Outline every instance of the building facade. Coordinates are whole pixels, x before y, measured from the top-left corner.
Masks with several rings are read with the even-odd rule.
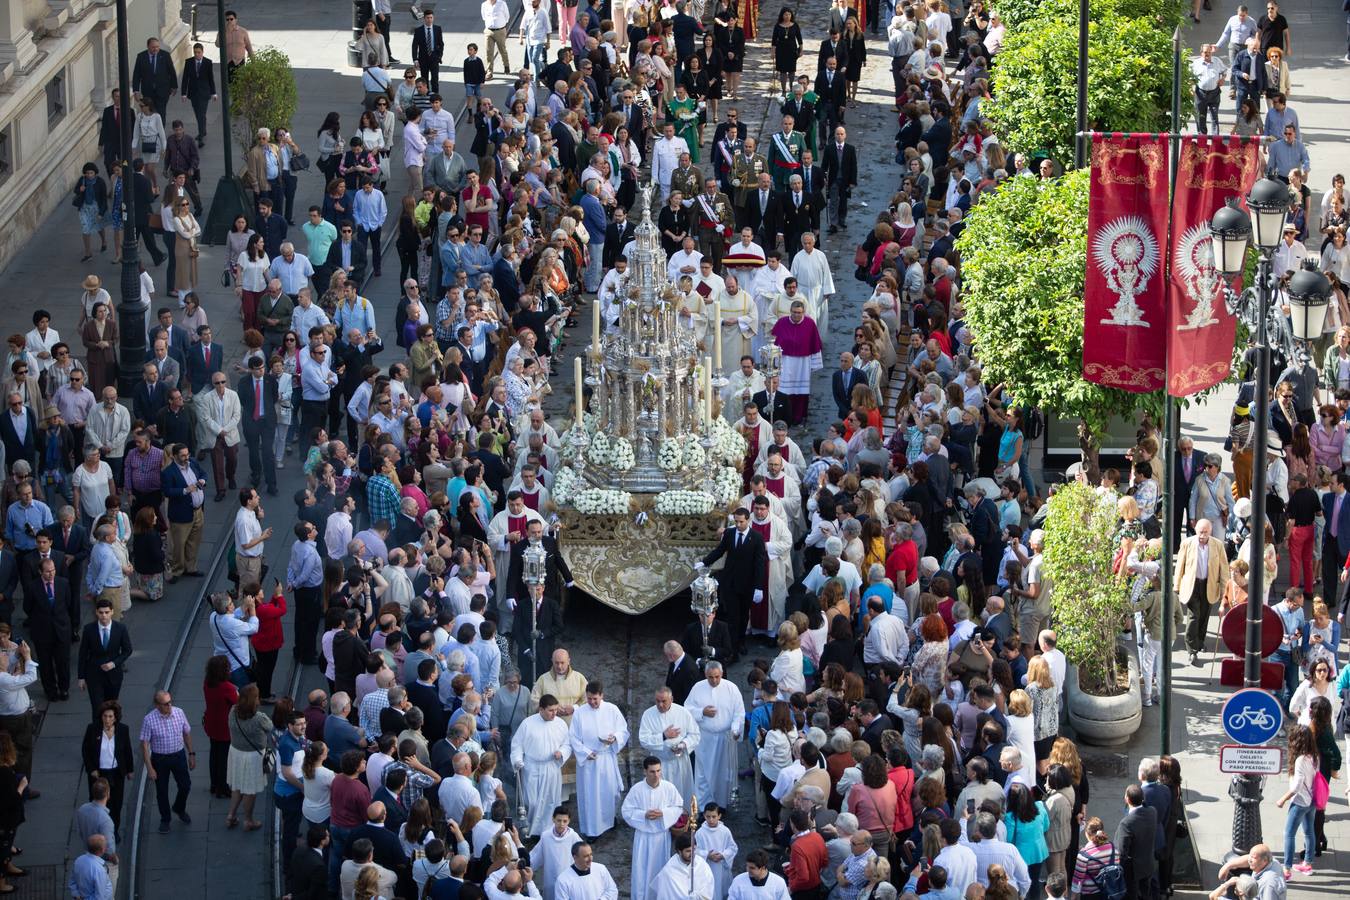
[[[24,246],[43,220],[68,201],[83,164],[102,161],[97,148],[100,117],[118,83],[116,0],[0,0],[0,207],[8,211],[7,227],[0,231],[0,268]],[[190,46],[188,25],[181,18],[181,0],[127,0],[129,67],[150,36],[159,36],[164,49],[180,62]]]

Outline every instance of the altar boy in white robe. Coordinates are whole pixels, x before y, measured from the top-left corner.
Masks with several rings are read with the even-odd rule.
[[[618,888],[607,867],[593,860],[593,849],[589,843],[579,842],[573,845],[571,865],[562,871],[554,887],[554,900],[618,900]]]
[[[644,751],[661,762],[664,775],[682,796],[692,796],[694,788],[691,755],[698,745],[700,738],[699,728],[687,709],[673,702],[673,694],[668,687],[662,686],[655,692],[655,705],[645,711],[640,722],[639,741]]]
[[[739,688],[723,679],[722,663],[711,661],[705,669],[705,680],[696,683],[687,697],[684,705],[700,728],[700,744],[695,761],[695,788],[697,796],[709,802],[715,801],[721,806],[730,806],[732,793],[737,783],[737,745],[744,729],[745,711]]]
[[[707,862],[714,875],[714,900],[724,900],[732,880],[734,863],[739,848],[730,829],[721,823],[722,811],[718,805],[711,802],[705,805],[703,826],[697,830],[695,844],[696,853]]]
[[[627,824],[634,829],[632,852],[631,887],[631,900],[654,900],[654,881],[670,857],[671,843],[670,829],[683,813],[684,799],[671,783],[662,779],[662,763],[656,756],[647,756],[643,762],[644,780],[632,785],[622,804],[622,815]]]
[[[758,312],[749,294],[739,288],[735,294],[727,294],[724,289],[721,301],[722,354],[719,362],[724,371],[737,367],[740,357],[752,354],[752,340],[758,332],[759,324]]]
[[[513,769],[522,769],[519,789],[527,807],[530,834],[542,834],[550,827],[553,811],[560,803],[562,795],[562,766],[572,754],[567,725],[558,715],[559,701],[550,693],[540,697],[538,712],[524,720],[511,742],[511,760]]]
[[[575,710],[570,728],[571,746],[577,761],[576,790],[579,829],[590,840],[594,840],[614,826],[616,810],[623,790],[617,760],[618,752],[628,744],[629,731],[625,717],[614,704],[604,701],[601,681],[593,680],[586,685],[586,703]]]
[[[758,271],[753,282],[748,282],[744,286],[751,294],[760,315],[759,327],[754,342],[754,351],[757,354],[761,346],[771,342],[767,332],[773,323],[765,321],[765,311],[785,290],[784,281],[791,276],[790,268],[782,263],[782,252],[775,249],[770,251],[765,266]]]
[[[802,249],[795,254],[791,263],[791,270],[798,282],[799,291],[807,297],[816,310],[815,314],[809,313],[815,320],[822,335],[828,334],[829,299],[836,291],[829,262],[824,251],[817,249],[815,233],[807,231],[802,237]]]
[[[747,870],[735,877],[730,886],[728,900],[790,900],[790,894],[785,878],[769,870],[769,857],[765,850],[758,848],[747,853]]]
[[[673,840],[677,851],[669,859],[657,876],[649,894],[650,900],[713,900],[715,888],[712,872],[706,861],[695,853],[692,846],[693,840],[688,833],[681,833]]]
[[[570,826],[570,814],[566,806],[558,806],[553,811],[553,827],[540,836],[538,843],[530,850],[530,861],[534,869],[534,880],[539,888],[543,900],[555,900],[556,881],[561,874],[571,866],[573,856],[572,847],[583,839]]]

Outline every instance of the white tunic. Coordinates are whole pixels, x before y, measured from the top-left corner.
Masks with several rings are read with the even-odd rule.
[[[683,275],[689,275],[691,279],[697,279],[700,273],[700,262],[703,254],[696,250],[686,252],[682,249],[670,255],[667,265],[667,275],[670,282],[678,288],[679,278]]]
[[[722,332],[722,349],[721,364],[724,370],[738,369],[740,358],[752,352],[752,339],[758,332],[759,321],[758,312],[752,299],[746,291],[740,290],[736,295],[726,295],[725,290],[721,298]],[[727,319],[736,319],[732,325],[725,324]]]
[[[728,422],[734,422],[742,416],[744,409],[744,404],[750,402],[754,395],[765,388],[765,382],[762,373],[756,369],[748,377],[741,372],[738,359],[738,366],[727,375],[728,383],[721,391],[722,415]]]
[[[587,874],[580,874],[570,865],[560,874],[554,886],[554,900],[618,900],[618,888],[611,874],[606,866],[593,861]]]
[[[768,600],[770,605],[766,634],[774,635],[786,616],[786,598],[788,587],[792,581],[791,550],[793,543],[792,530],[784,519],[773,514],[771,509],[769,517],[771,538],[765,543],[769,561]],[[751,525],[764,523],[752,514]]]
[[[537,844],[530,850],[530,861],[535,870],[535,881],[539,888],[543,900],[555,900],[555,883],[558,877],[571,866],[573,845],[581,840],[580,835],[570,827],[566,828],[561,836],[556,833],[556,827],[551,826],[541,837]]]
[[[791,274],[790,268],[780,262],[776,267],[771,263],[758,270],[753,285],[744,285],[752,294],[761,316],[761,326],[757,332],[754,343],[756,354],[760,347],[771,342],[767,330],[773,323],[763,324],[766,308],[780,295],[784,293],[784,282]]]
[[[682,797],[693,795],[694,785],[690,755],[698,746],[701,734],[697,724],[689,712],[682,706],[672,703],[668,711],[663,713],[654,705],[644,712],[640,723],[639,741],[645,753],[655,756],[662,761],[662,776],[673,784]],[[673,737],[665,738],[665,731],[671,727],[678,729],[678,733]]]
[[[654,788],[644,780],[632,785],[622,804],[622,817],[633,829],[631,900],[647,900],[655,878],[669,858],[671,845],[670,829],[683,813],[683,797],[670,782],[663,780]],[[661,818],[647,819],[646,813],[656,808],[662,812]]]
[[[649,895],[654,900],[712,900],[715,888],[711,870],[705,860],[695,854],[692,859],[692,880],[691,876],[691,864],[683,861],[679,854],[674,854],[658,874]]]
[[[562,795],[561,771],[564,761],[571,756],[567,725],[559,716],[547,722],[537,713],[524,720],[511,742],[511,760],[514,768],[524,767],[520,786],[522,797],[527,805],[530,834],[542,834],[550,828],[553,810],[560,803]]]
[[[729,900],[789,900],[790,896],[786,881],[778,874],[769,871],[763,886],[757,886],[753,884],[749,872],[744,872],[734,878],[730,887]]]
[[[589,837],[597,837],[613,827],[617,808],[623,788],[617,761],[618,752],[627,745],[629,737],[628,725],[623,715],[613,703],[603,701],[597,710],[588,704],[578,707],[574,713],[570,729],[571,746],[577,761],[576,790],[579,829]],[[611,737],[615,740],[606,744],[605,739]]]
[[[695,789],[700,803],[715,802],[724,807],[731,806],[731,795],[737,784],[737,743],[743,731],[745,715],[744,705],[739,689],[724,678],[715,688],[706,680],[698,682],[692,689],[684,705],[700,728],[701,737],[695,765]],[[704,714],[705,707],[713,707],[715,714],[709,717]]]
[[[487,533],[488,545],[493,550],[497,574],[496,583],[497,587],[496,598],[499,603],[505,601],[508,588],[506,576],[509,570],[512,543],[507,540],[509,519],[512,517],[508,509],[504,509],[494,515],[488,524]],[[534,520],[544,521],[540,514],[526,505],[522,514],[527,521]]]
[[[822,336],[828,334],[828,298],[835,293],[835,287],[829,263],[825,253],[818,248],[809,253],[804,249],[798,251],[793,258],[791,265],[792,274],[798,279],[799,293],[805,294],[819,311],[818,315],[812,315],[816,320]]]
[[[706,860],[713,873],[715,887],[714,900],[723,900],[727,895],[733,876],[734,861],[738,851],[738,846],[730,829],[724,824],[719,823],[716,827],[706,825],[696,832],[695,847],[699,856]],[[718,861],[708,860],[709,854],[714,852],[719,853],[723,858]]]

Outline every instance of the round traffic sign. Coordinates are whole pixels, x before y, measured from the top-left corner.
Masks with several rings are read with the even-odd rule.
[[[1246,621],[1247,610],[1245,604],[1241,604],[1227,611],[1221,622],[1220,635],[1224,646],[1234,655],[1241,656],[1245,655]],[[1262,605],[1262,627],[1261,654],[1263,658],[1268,657],[1280,646],[1284,632],[1282,623],[1277,613],[1269,605]]]
[[[1283,723],[1283,709],[1278,699],[1267,691],[1257,688],[1246,688],[1236,692],[1225,702],[1221,714],[1223,726],[1228,737],[1235,743],[1252,746],[1266,744],[1279,734]]]

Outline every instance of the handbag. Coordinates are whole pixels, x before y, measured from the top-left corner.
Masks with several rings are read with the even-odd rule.
[[[301,152],[292,155],[289,164],[290,170],[294,173],[309,170],[311,164],[309,159],[305,153]]]
[[[256,745],[241,728],[240,732],[246,742],[252,747],[254,751],[260,753],[262,760],[262,768],[265,775],[271,774],[276,770],[277,764],[277,756],[275,748],[271,746],[261,748]]]
[[[886,832],[888,839],[888,853],[893,853],[896,848],[896,835],[892,830],[889,823],[885,821],[873,796],[870,789],[868,789],[867,796],[873,807]]]
[[[223,269],[221,273],[220,280],[221,286],[227,288],[231,286],[232,280],[231,270],[228,267]]]
[[[157,145],[155,141],[141,141],[141,153],[147,155],[155,155],[157,152]]]
[[[1350,728],[1350,686],[1342,692],[1342,705],[1338,711],[1334,725],[1334,735],[1337,740],[1343,739]]]
[[[855,267],[860,267],[865,266],[869,262],[868,255],[863,245],[859,244],[855,251],[854,262]]]
[[[1116,853],[1113,845],[1109,862],[1101,867],[1093,874],[1089,876],[1106,900],[1121,900],[1126,896],[1125,880],[1122,867],[1116,862]]]
[[[1325,810],[1328,803],[1330,792],[1329,784],[1327,780],[1320,770],[1314,772],[1311,791],[1312,803],[1315,809],[1319,811]]]

